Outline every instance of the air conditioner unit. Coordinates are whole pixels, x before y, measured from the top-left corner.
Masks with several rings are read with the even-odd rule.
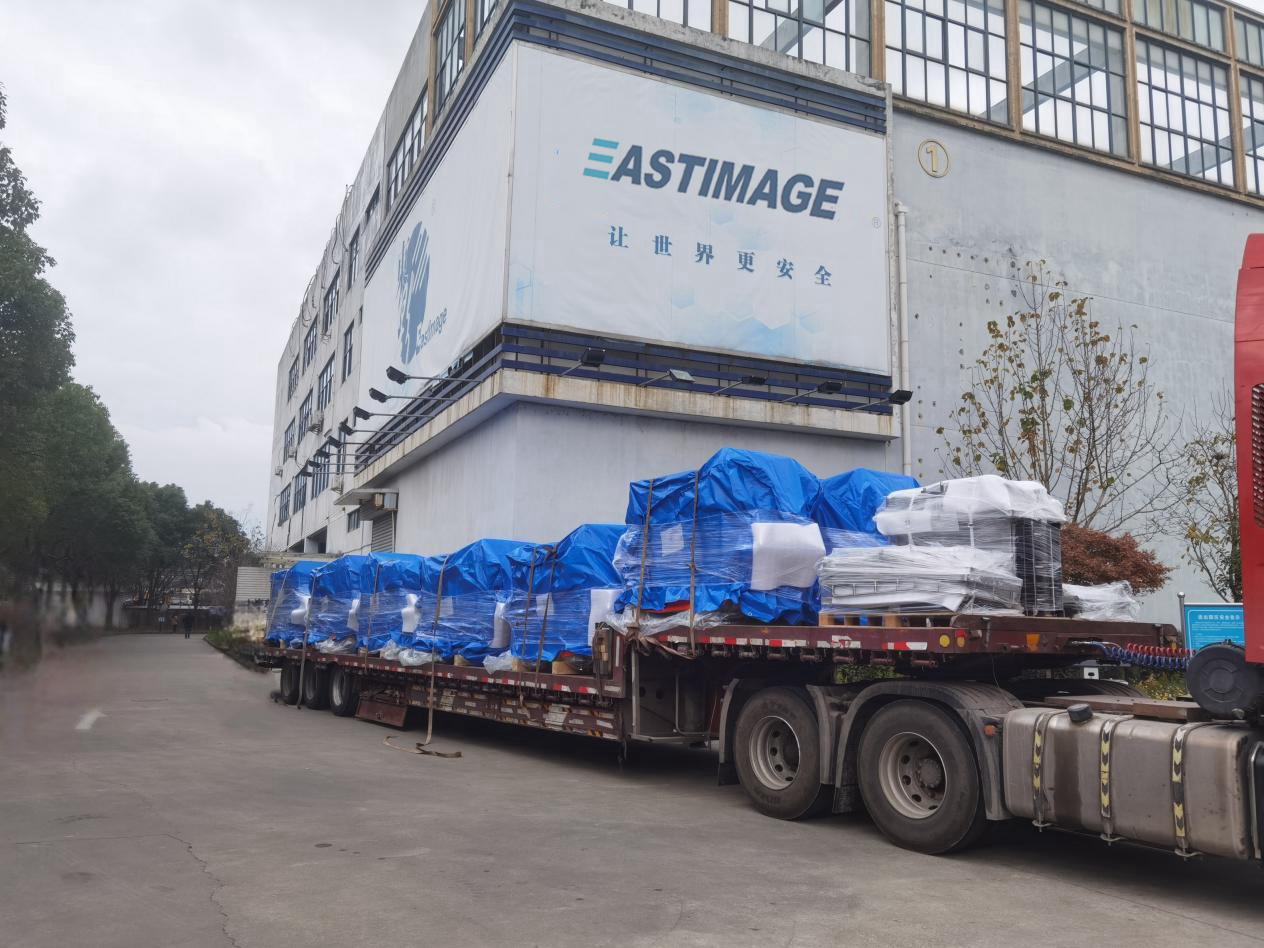
[[[308,431],[320,433],[324,426],[324,416],[323,412],[316,412],[311,415],[307,428]]]
[[[283,472],[283,467],[277,467],[274,469],[273,474],[276,478],[282,476]]]
[[[342,481],[336,481],[331,484],[331,488],[335,494],[340,494],[343,492],[344,486]]]
[[[384,512],[397,510],[398,492],[376,492],[373,496],[371,504],[374,511],[380,511]]]
[[[297,460],[297,451],[296,447],[292,447],[290,450],[285,453],[285,458],[289,460]]]

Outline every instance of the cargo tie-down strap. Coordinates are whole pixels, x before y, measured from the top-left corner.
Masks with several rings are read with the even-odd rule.
[[[1180,725],[1173,734],[1171,745],[1171,773],[1170,778],[1173,824],[1176,841],[1176,854],[1188,858],[1199,854],[1189,848],[1188,835],[1189,828],[1185,789],[1185,768],[1184,755],[1186,740],[1190,732],[1200,727],[1206,726],[1213,722],[1194,722]]]
[[[1123,839],[1115,834],[1113,806],[1112,751],[1114,733],[1119,724],[1132,719],[1131,715],[1109,718],[1104,723],[1100,734],[1099,749],[1099,799],[1102,828],[1100,837],[1109,843]]]
[[[648,557],[648,548],[654,489],[656,478],[651,477],[648,481],[646,501],[646,510],[642,527],[642,544],[636,606],[636,617],[623,634],[629,648],[638,647],[643,653],[652,648],[674,657],[684,659],[692,659],[698,657],[693,647],[692,618],[693,591],[691,586],[690,635],[690,646],[688,651],[683,652],[671,647],[656,637],[642,634],[639,623],[642,612]],[[693,557],[691,548],[691,577],[693,570]]]
[[[1033,824],[1041,829],[1052,824],[1045,819],[1044,768],[1044,755],[1049,721],[1055,716],[1066,713],[1065,711],[1046,711],[1038,717],[1033,728],[1031,766],[1033,801]]]

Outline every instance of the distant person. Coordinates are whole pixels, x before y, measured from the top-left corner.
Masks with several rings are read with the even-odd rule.
[[[182,622],[185,639],[189,639],[194,626],[194,617],[192,613],[186,612],[182,618]]]

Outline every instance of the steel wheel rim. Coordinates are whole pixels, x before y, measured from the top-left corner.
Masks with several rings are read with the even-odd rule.
[[[796,777],[800,759],[800,749],[798,739],[793,729],[785,719],[774,715],[768,715],[761,719],[752,730],[748,749],[754,775],[768,789],[779,791],[789,788]]]
[[[948,785],[946,768],[942,756],[933,743],[922,735],[904,731],[888,739],[881,752],[878,764],[879,779],[885,798],[902,815],[912,819],[926,819],[934,815],[943,804]]]

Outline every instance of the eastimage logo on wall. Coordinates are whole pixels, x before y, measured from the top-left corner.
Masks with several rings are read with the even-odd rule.
[[[806,211],[812,217],[833,220],[844,182],[797,173],[782,179],[780,172],[772,167],[761,172],[753,165],[660,149],[654,150],[646,160],[642,145],[630,144],[616,164],[620,143],[611,139],[594,138],[582,176],[662,190],[678,177],[677,192],[752,206],[759,205],[796,214]]]
[[[397,277],[397,296],[399,313],[398,334],[401,361],[407,365],[443,327],[446,322],[446,308],[428,326],[425,322],[430,271],[429,234],[419,222],[403,242]]]

